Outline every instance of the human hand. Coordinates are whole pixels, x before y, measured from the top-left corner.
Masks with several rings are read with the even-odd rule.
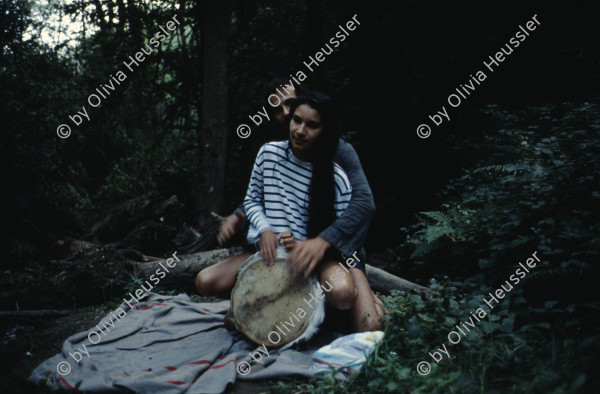
[[[271,265],[275,261],[276,255],[276,251],[278,244],[277,237],[272,230],[266,230],[261,233],[260,248],[260,252],[262,257],[267,264],[267,265]]]
[[[303,272],[306,279],[313,272],[317,265],[323,258],[326,251],[331,245],[328,241],[321,237],[317,237],[303,242],[297,242],[286,259],[286,262],[295,276]]]
[[[279,241],[283,246],[286,250],[290,250],[296,245],[296,241],[293,237],[291,232],[290,231],[286,231],[282,233],[281,233],[278,238]]]
[[[233,214],[225,219],[222,224],[217,235],[217,240],[219,245],[221,246],[223,245],[240,230],[244,223],[243,215]]]

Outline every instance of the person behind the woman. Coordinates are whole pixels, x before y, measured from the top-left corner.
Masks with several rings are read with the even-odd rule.
[[[339,135],[338,118],[332,101],[328,96],[315,92],[303,94],[295,100],[290,110],[289,141],[266,143],[259,152],[254,165],[244,204],[245,211],[250,224],[245,252],[203,270],[196,276],[196,285],[201,294],[227,297],[234,284],[238,269],[252,253],[253,244],[258,243],[262,256],[269,265],[274,261],[278,244],[282,243],[286,249],[292,249],[301,242],[315,237],[343,213],[351,198],[351,187],[346,175],[334,161]],[[364,263],[359,261],[346,275],[337,263],[343,259],[334,248],[330,248],[321,262],[315,265],[300,264],[291,268],[293,272],[301,271],[306,278],[316,269],[328,303],[339,310],[352,310],[354,332],[381,329],[379,318],[384,315],[383,305],[376,303],[364,272]]]

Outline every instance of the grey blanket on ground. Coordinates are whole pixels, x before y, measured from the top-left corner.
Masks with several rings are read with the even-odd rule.
[[[239,332],[228,332],[224,325],[224,316],[230,305],[229,301],[214,303],[193,303],[187,295],[166,296],[150,293],[149,298],[130,307],[125,303],[105,317],[93,329],[70,336],[63,345],[62,352],[40,364],[32,373],[29,380],[38,386],[71,389],[76,387],[83,391],[100,392],[131,390],[143,393],[219,393],[225,391],[236,379],[255,380],[273,378],[288,375],[318,376],[316,372],[311,370],[313,353],[321,346],[327,344],[332,338],[313,339],[303,351],[288,349],[279,353],[275,350],[268,350],[268,356],[262,346],[258,347],[248,341]]]

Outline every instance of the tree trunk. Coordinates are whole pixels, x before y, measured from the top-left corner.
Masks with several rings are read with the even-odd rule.
[[[144,263],[138,263],[134,264],[134,268],[135,276],[143,281],[148,279],[150,275],[154,274],[157,269],[161,268],[161,264],[169,270],[165,278],[160,280],[160,286],[166,288],[193,286],[193,282],[196,274],[201,270],[214,264],[224,260],[241,252],[241,248],[232,248],[230,249],[218,249],[194,254],[177,256],[180,260],[174,267],[169,268],[165,259]],[[429,297],[435,294],[432,290],[388,273],[380,269],[366,264],[367,278],[373,290],[384,293],[388,293],[392,290],[397,290]]]
[[[109,26],[111,30],[109,31],[114,34],[114,28],[113,30],[114,25],[115,13],[115,6],[114,2],[110,1],[107,3],[108,9],[108,26]]]
[[[125,36],[125,25],[127,18],[127,14],[125,6],[123,0],[116,0],[117,4],[118,16],[118,29],[119,33],[123,36]]]
[[[143,43],[142,26],[143,22],[141,18],[143,14],[138,8],[144,6],[141,4],[136,4],[136,2],[132,0],[127,0],[126,10],[127,14],[127,20],[129,24],[130,33],[132,36],[136,45]]]
[[[227,71],[231,0],[207,0],[200,9],[203,55],[203,64],[201,134],[201,144],[203,153],[200,170],[201,179],[197,209],[199,216],[199,228],[204,228],[204,218],[212,211],[219,212],[223,200],[225,172],[226,167],[228,98],[227,84],[228,76]]]
[[[97,23],[101,30],[103,30],[107,24],[106,21],[106,15],[102,7],[100,0],[93,0],[93,2],[96,12],[96,19]],[[82,22],[85,23],[85,17],[86,16],[82,15]],[[82,3],[82,11],[83,9],[84,11],[85,7]],[[113,5],[109,5],[109,10],[112,6]]]

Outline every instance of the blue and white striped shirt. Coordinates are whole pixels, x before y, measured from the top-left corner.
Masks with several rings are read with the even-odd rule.
[[[285,231],[290,231],[295,239],[302,240],[307,239],[308,209],[310,197],[308,191],[311,182],[313,165],[309,162],[302,161],[295,157],[288,141],[266,143],[262,146],[256,158],[244,203],[244,208],[250,224],[247,241],[253,243],[259,240],[262,232],[270,229],[277,235]],[[339,165],[333,163],[334,167],[335,195],[334,208],[337,217],[341,216],[349,204],[352,190],[348,179],[345,173]]]

